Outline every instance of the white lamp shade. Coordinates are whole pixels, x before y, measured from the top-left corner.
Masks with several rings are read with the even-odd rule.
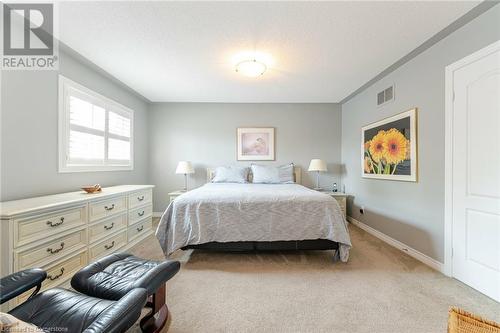
[[[327,166],[325,162],[323,160],[319,159],[312,159],[309,166],[308,171],[327,171]]]
[[[194,169],[190,161],[180,161],[177,166],[176,170],[176,174],[192,174],[194,173]]]

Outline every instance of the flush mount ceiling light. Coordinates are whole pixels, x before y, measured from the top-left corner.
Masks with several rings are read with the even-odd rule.
[[[236,64],[235,69],[235,71],[243,75],[250,77],[257,77],[263,75],[267,69],[267,66],[262,62],[256,60],[256,59],[253,59],[249,60],[244,60]]]
[[[242,75],[253,78],[260,77],[266,72],[273,68],[275,63],[273,56],[269,53],[261,51],[253,50],[248,50],[244,51],[240,51],[239,53],[233,54],[231,61],[233,67],[236,73],[242,74]]]

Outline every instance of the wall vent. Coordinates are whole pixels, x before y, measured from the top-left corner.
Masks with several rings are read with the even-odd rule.
[[[384,104],[394,100],[394,85],[391,86],[385,89],[377,94],[377,106],[380,106]]]

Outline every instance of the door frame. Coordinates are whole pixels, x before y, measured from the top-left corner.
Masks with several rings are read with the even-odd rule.
[[[453,132],[454,128],[453,119],[454,86],[453,88],[454,72],[463,67],[489,55],[492,53],[500,50],[500,41],[497,41],[445,67],[445,188],[444,237],[444,262],[443,273],[448,276],[453,277],[453,268],[452,264],[453,260],[453,172]]]

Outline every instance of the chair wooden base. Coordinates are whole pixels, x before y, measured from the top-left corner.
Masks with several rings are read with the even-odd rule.
[[[168,308],[165,302],[166,298],[166,284],[164,284],[152,295],[145,306],[152,309],[140,322],[140,326],[143,333],[159,333],[164,327],[167,322],[168,318]]]

